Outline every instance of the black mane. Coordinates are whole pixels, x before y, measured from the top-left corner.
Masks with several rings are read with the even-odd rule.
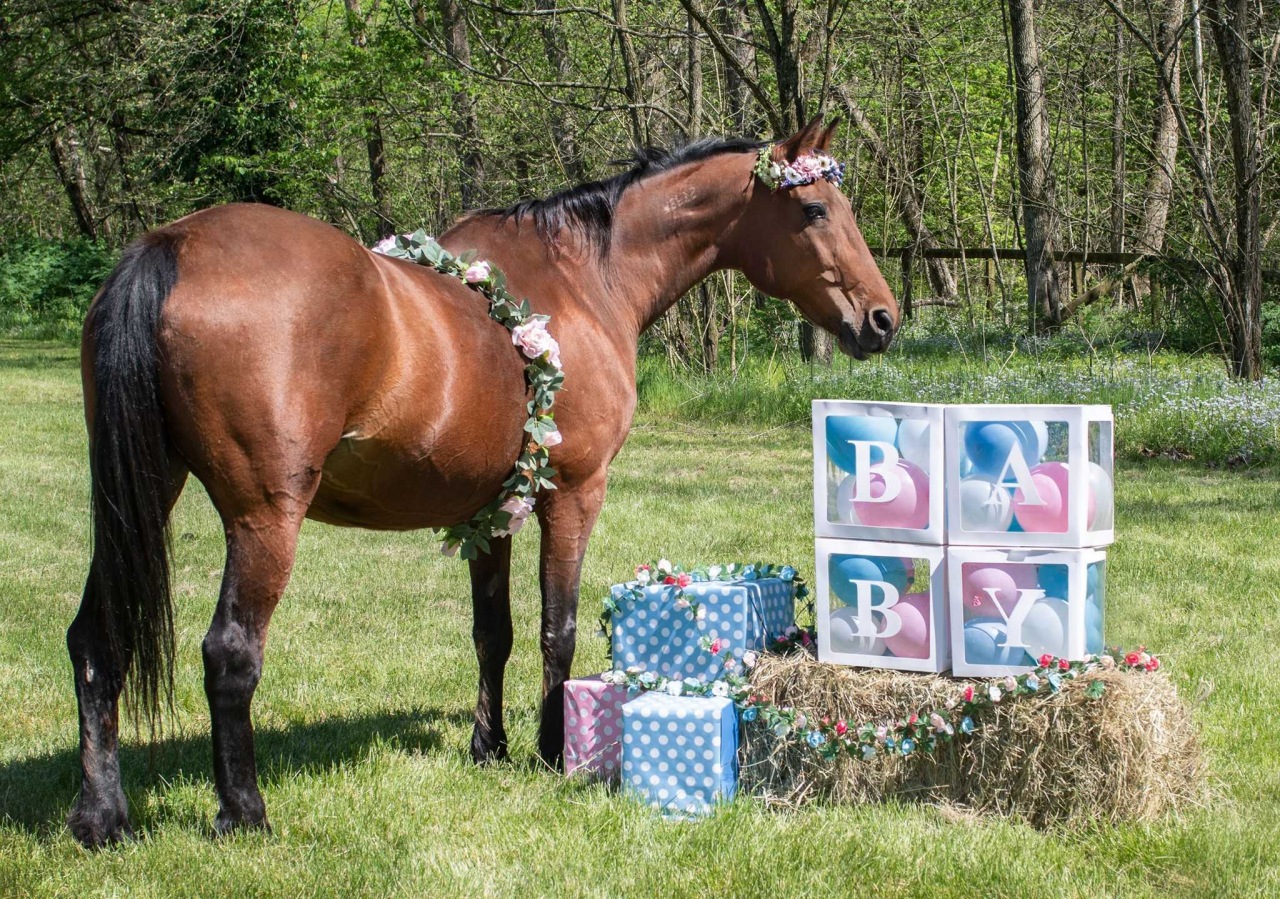
[[[672,149],[651,146],[637,151],[632,157],[614,163],[629,166],[627,170],[609,178],[587,182],[565,190],[543,199],[524,200],[507,207],[482,210],[477,214],[499,216],[520,222],[527,217],[532,219],[539,236],[548,243],[554,243],[559,232],[566,228],[578,231],[600,251],[607,251],[610,241],[614,211],[623,192],[631,185],[645,178],[682,165],[726,153],[756,151],[764,142],[743,138],[706,138]]]

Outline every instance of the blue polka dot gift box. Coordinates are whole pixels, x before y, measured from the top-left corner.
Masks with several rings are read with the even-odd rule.
[[[658,584],[639,587],[635,583],[613,586],[612,655],[614,669],[647,671],[670,678],[712,680],[723,676],[726,655],[740,661],[746,650],[761,650],[795,622],[794,582],[775,577],[696,582],[682,588]],[[714,656],[707,647],[713,640],[719,640],[720,654]]]
[[[717,803],[730,800],[736,792],[738,776],[738,714],[731,700],[720,697],[674,696],[663,692],[649,692],[623,705],[623,743],[622,776],[623,789],[672,817],[694,817],[708,814]]]

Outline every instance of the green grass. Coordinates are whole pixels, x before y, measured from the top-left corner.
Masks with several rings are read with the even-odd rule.
[[[429,535],[351,531],[306,524],[293,581],[275,617],[255,709],[264,792],[276,833],[210,840],[215,803],[199,653],[223,566],[220,527],[198,483],[189,485],[176,517],[178,662],[177,713],[154,749],[130,737],[122,754],[126,788],[141,841],[114,850],[86,854],[60,825],[77,790],[75,707],[62,635],[75,610],[86,559],[86,471],[75,351],[64,347],[0,342],[0,894],[173,896],[664,895],[1273,895],[1280,891],[1280,673],[1275,610],[1280,607],[1280,471],[1263,467],[1232,473],[1169,463],[1123,464],[1117,484],[1119,535],[1108,569],[1108,640],[1157,648],[1195,711],[1214,774],[1215,798],[1207,807],[1161,823],[1047,834],[1001,820],[960,820],[927,806],[819,807],[784,814],[744,799],[705,823],[675,825],[604,789],[568,783],[533,766],[540,668],[537,650],[536,526],[516,540],[516,641],[506,693],[514,762],[482,771],[466,760],[475,676],[464,563],[440,558]],[[586,561],[577,671],[604,667],[604,644],[592,637],[599,596],[637,560],[663,554],[688,561],[762,557],[812,569],[810,441],[807,428],[681,422],[651,414],[641,419],[613,470],[611,492]]]

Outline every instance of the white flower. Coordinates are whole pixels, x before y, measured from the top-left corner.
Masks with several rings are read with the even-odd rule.
[[[758,661],[758,653],[753,650],[749,650],[744,653],[742,660],[743,665],[748,669],[754,668]]]
[[[684,610],[690,607],[690,601],[682,596],[673,604],[675,609],[680,610]]]
[[[994,684],[989,687],[989,697],[993,703],[999,703],[1003,695],[1001,689]]]
[[[667,693],[673,696],[681,696],[683,689],[683,681],[678,679],[667,681],[665,689]]]
[[[543,446],[550,448],[561,444],[563,439],[561,432],[557,428],[546,434],[542,441]]]
[[[696,612],[696,618],[699,622],[705,620],[706,616],[706,607],[702,605],[699,605]]]
[[[663,558],[658,561],[657,565],[658,571],[664,574],[670,574],[672,571],[672,563],[668,560]]]
[[[649,568],[645,567],[646,568],[638,568],[636,572],[636,580],[641,585],[647,585],[650,581],[651,577]]]
[[[708,576],[710,580],[716,580],[719,576],[722,570],[723,570],[721,566],[715,565],[708,568]]]
[[[717,680],[712,685],[711,690],[713,695],[717,697],[727,697],[729,690],[729,685],[724,680]]]

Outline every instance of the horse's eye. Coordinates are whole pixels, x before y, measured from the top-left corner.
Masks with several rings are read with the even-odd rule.
[[[827,209],[823,203],[814,203],[808,203],[804,205],[803,210],[807,220],[811,222],[827,217]]]

